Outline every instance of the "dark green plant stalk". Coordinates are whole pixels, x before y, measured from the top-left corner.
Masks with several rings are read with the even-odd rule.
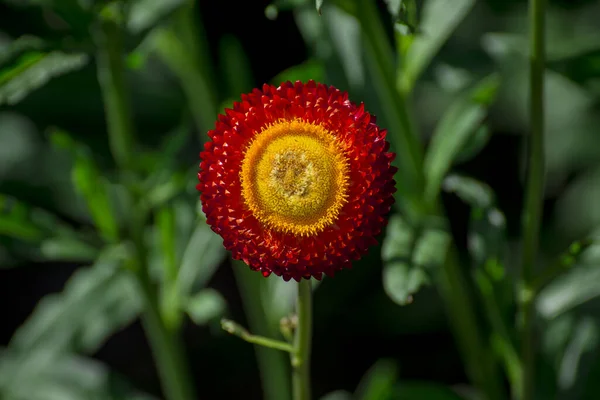
[[[373,78],[380,101],[383,114],[390,128],[391,142],[395,145],[393,149],[398,155],[397,160],[402,178],[398,196],[407,204],[407,212],[414,213],[416,218],[420,214],[426,214],[423,206],[422,195],[424,186],[423,165],[423,151],[405,98],[396,90],[394,57],[392,48],[387,38],[377,11],[375,2],[371,0],[359,0],[358,4],[357,17],[360,22],[369,55],[367,61],[375,71]]]
[[[142,322],[150,343],[165,395],[168,400],[191,400],[196,399],[190,373],[185,356],[185,350],[179,337],[179,328],[169,327],[161,314],[158,288],[152,282],[148,273],[147,251],[143,238],[143,215],[138,214],[132,217],[131,229],[130,233],[135,247],[136,265],[134,269],[138,284],[144,296],[145,306],[142,317]]]
[[[174,15],[173,19],[167,26],[155,29],[154,36],[157,51],[163,60],[180,80],[202,142],[208,138],[206,132],[214,127],[214,123],[218,112],[216,91],[214,87],[214,79],[208,46],[201,28],[197,21],[197,10],[189,11],[194,8],[192,1]],[[277,337],[278,331],[269,326],[261,301],[261,292],[264,278],[249,269],[242,262],[234,261],[233,269],[242,299],[250,330],[254,333],[253,337],[266,338]],[[290,383],[286,356],[277,350],[259,345],[255,345],[256,356],[259,367],[265,400],[290,400]]]
[[[177,331],[168,329],[161,315],[157,289],[152,283],[148,274],[147,250],[143,240],[144,220],[144,212],[138,211],[131,216],[128,228],[128,238],[134,243],[135,251],[132,269],[145,299],[145,307],[142,318],[155,358],[156,364],[167,399],[172,400],[191,400],[195,398],[192,384]],[[103,97],[112,153],[123,177],[129,177],[128,173],[132,171],[132,162],[134,137],[132,120],[128,94],[125,83],[122,38],[121,28],[114,21],[105,20],[100,22],[96,35],[98,50],[98,77]],[[130,193],[133,199],[136,193]]]
[[[123,38],[118,25],[111,21],[101,21],[101,26],[97,31],[95,37],[98,48],[97,61],[98,65],[97,74],[102,93],[111,152],[118,167],[123,171],[131,169],[131,161],[133,154],[133,125],[129,100],[126,94],[125,81],[122,54]]]
[[[538,249],[539,234],[542,215],[545,173],[544,146],[544,107],[543,103],[544,85],[545,45],[544,39],[545,21],[545,0],[529,0],[530,42],[530,131],[528,147],[528,170],[526,200],[523,218],[524,229],[523,242],[523,255],[521,275],[521,301],[522,333],[521,341],[522,349],[523,375],[523,386],[520,400],[530,400],[534,399],[535,377],[535,369],[534,292],[535,262]]]
[[[293,397],[294,400],[311,400],[310,369],[312,326],[312,297],[311,280],[302,279],[298,284],[298,290],[296,310],[298,320],[295,332],[294,341],[294,351],[291,357],[292,371]]]
[[[207,50],[208,46],[195,18],[197,18],[193,4],[188,4],[177,11],[167,26],[157,28],[153,34],[157,52],[165,63],[177,76],[188,101],[189,106],[201,139],[205,141],[207,137],[206,132],[214,127],[214,122],[218,112],[218,108],[210,55]]]
[[[399,167],[404,181],[407,175],[411,175],[410,189],[412,193],[399,193],[407,203],[407,210],[418,223],[429,215],[442,215],[440,204],[424,204],[423,150],[408,106],[408,100],[396,90],[396,78],[393,51],[386,36],[374,2],[367,0],[360,0],[356,16],[361,24],[369,55],[368,60],[376,71],[374,78],[385,116],[396,144],[396,151],[400,159],[405,159],[404,163]],[[460,267],[455,249],[451,247],[441,273],[441,285],[450,318],[454,322],[453,327],[466,364],[469,375],[490,400],[501,400],[505,398],[502,384],[486,338],[483,333],[474,309],[476,302],[472,296],[468,279]]]
[[[484,394],[487,400],[505,400],[504,389],[500,380],[497,366],[486,338],[483,333],[473,307],[475,301],[469,284],[458,260],[458,256],[453,243],[451,243],[444,265],[440,272],[440,283],[448,314],[460,349],[466,365],[466,370],[469,377]]]
[[[277,337],[277,331],[268,322],[261,300],[261,293],[266,282],[264,277],[248,268],[243,262],[233,260],[233,269],[238,287],[243,301],[244,310],[247,317],[250,330],[253,334],[268,338]],[[290,400],[290,393],[289,364],[286,358],[286,354],[278,350],[255,344],[254,346],[260,373],[265,400]]]

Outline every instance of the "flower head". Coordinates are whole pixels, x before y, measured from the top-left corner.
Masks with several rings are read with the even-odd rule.
[[[394,201],[395,183],[393,179],[396,168],[390,165],[395,154],[388,152],[389,144],[385,139],[386,133],[375,124],[375,117],[364,111],[363,104],[358,106],[348,100],[346,92],[311,81],[305,84],[298,81],[294,84],[287,81],[278,87],[264,84],[262,90],[255,89],[219,116],[215,129],[208,133],[210,138],[201,154],[198,189],[201,193],[202,208],[213,231],[222,236],[224,245],[235,259],[241,259],[253,269],[267,276],[273,273],[287,280],[313,277],[320,279],[323,273],[331,276],[365,254],[386,222],[385,217]]]

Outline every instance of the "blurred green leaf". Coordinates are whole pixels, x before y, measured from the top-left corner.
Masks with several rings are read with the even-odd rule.
[[[40,245],[44,242],[48,247],[42,250],[41,256],[51,259],[59,255],[56,251],[60,246],[64,250],[67,242],[74,246],[73,251],[84,257],[83,260],[87,260],[96,251],[88,243],[84,242],[72,228],[66,225],[54,215],[40,208],[33,207],[14,198],[0,194],[0,235],[16,239],[33,244]]]
[[[458,153],[453,163],[462,163],[470,160],[479,154],[488,143],[491,137],[491,132],[490,128],[486,125],[481,125],[471,137],[469,141],[465,145],[462,150]]]
[[[189,179],[189,170],[185,171],[181,171],[181,166],[177,163],[180,159],[180,153],[189,143],[191,130],[189,121],[187,119],[175,128],[164,135],[165,139],[160,143],[159,147],[160,151],[154,151],[145,153],[145,157],[141,157],[138,161],[140,169],[144,171],[148,176],[143,183],[141,188],[144,202],[144,207],[151,209],[161,206],[175,197],[182,194]]]
[[[436,400],[463,400],[463,398],[449,388],[445,386],[431,382],[418,382],[415,381],[411,382],[403,382],[399,383],[390,399],[397,400],[413,400],[417,399]]]
[[[23,354],[10,349],[0,351],[0,397],[4,400],[48,400],[52,399],[69,400],[151,400],[155,398],[137,391],[117,374],[109,370],[102,364],[93,360],[69,354],[56,357],[43,350],[39,350],[23,358]]]
[[[430,226],[426,228],[416,229],[412,227],[398,215],[394,214],[390,219],[386,234],[383,241],[381,258],[384,262],[383,275],[383,283],[385,291],[392,300],[401,305],[409,304],[412,300],[412,295],[418,291],[422,286],[430,284],[430,276],[426,270],[436,268],[444,262],[448,246],[450,242],[450,236],[445,230],[438,227]]]
[[[548,29],[548,33],[553,33],[552,39],[549,34],[546,38],[546,60],[551,63],[556,63],[583,56],[600,49],[600,32],[576,33],[574,31],[569,34],[562,30],[558,32]],[[482,41],[485,49],[492,55],[505,57],[510,54],[514,54],[526,58],[529,54],[529,44],[526,35],[515,33],[504,32],[500,33],[488,33],[484,36]]]
[[[480,208],[489,208],[493,203],[494,199],[494,195],[490,187],[472,178],[455,174],[453,174],[444,179],[443,186],[444,191],[455,194],[466,203],[472,206]]]
[[[398,371],[394,361],[382,359],[376,362],[362,378],[356,390],[355,397],[358,400],[378,400],[391,399],[394,386],[398,377]]]
[[[199,220],[183,254],[178,276],[177,281],[181,297],[185,298],[195,291],[206,286],[207,283],[223,260],[226,254],[221,237],[212,231],[205,221]]]
[[[187,313],[193,322],[198,325],[203,325],[212,320],[218,319],[224,314],[226,307],[226,302],[220,293],[213,289],[208,288],[200,291],[188,299],[185,308]]]
[[[455,194],[471,207],[468,229],[467,244],[472,261],[472,271],[482,302],[485,315],[492,329],[490,340],[494,352],[497,358],[503,363],[511,385],[512,391],[518,393],[521,387],[522,368],[512,335],[514,295],[513,283],[510,279],[506,279],[505,260],[505,254],[507,241],[506,234],[506,220],[503,213],[496,207],[494,193],[489,186],[472,178],[456,175],[450,175],[444,181],[443,186],[445,191]]]
[[[434,202],[439,193],[442,181],[455,159],[467,145],[486,116],[486,106],[490,104],[499,85],[498,76],[494,74],[483,79],[473,88],[462,95],[451,105],[439,122],[432,137],[431,142],[425,157],[424,164],[426,181],[425,200],[430,203]]]
[[[69,151],[73,158],[73,165],[71,173],[72,182],[79,193],[85,200],[92,219],[103,238],[109,242],[113,243],[117,241],[119,236],[119,229],[115,214],[114,208],[110,198],[108,181],[101,175],[99,170],[94,161],[90,150],[72,140],[68,133],[58,129],[53,129],[50,133],[52,142],[58,147]]]
[[[160,234],[160,240],[163,259],[163,269],[165,282],[175,281],[177,276],[178,268],[176,249],[176,237],[175,216],[175,212],[172,207],[168,205],[159,209],[156,214],[156,221]]]
[[[315,6],[318,13],[320,14],[322,13],[322,9],[324,1],[325,0],[315,0]]]
[[[481,268],[490,279],[495,282],[503,280],[504,276],[504,269],[503,260],[506,242],[506,219],[504,215],[495,205],[495,197],[491,188],[487,185],[472,178],[458,175],[450,175],[444,180],[443,187],[446,192],[453,193],[470,206],[471,210],[469,222],[468,243],[469,251],[476,268]]]
[[[367,0],[356,1],[358,9],[355,15],[360,24],[365,50],[368,54],[364,58],[370,71],[369,92],[373,93],[381,108],[380,112],[391,134],[389,138],[392,150],[397,153],[394,164],[399,170],[398,174],[404,178],[397,182],[397,188],[396,199],[403,202],[407,213],[413,215],[422,215],[426,213],[428,205],[422,201],[422,195],[424,182],[422,162],[422,146],[411,115],[406,104],[406,99],[396,88],[395,81],[396,61],[375,2]]]
[[[282,318],[288,316],[293,312],[296,300],[297,292],[297,286],[296,282],[290,281],[287,282],[275,275],[272,275],[267,278],[262,278],[261,288],[260,292],[262,304],[270,324],[277,325]],[[322,281],[315,279],[311,279],[311,285],[313,292],[318,288]]]
[[[6,63],[13,61],[20,56],[31,51],[41,51],[45,47],[45,43],[41,38],[29,35],[23,35],[9,42],[5,45],[0,45],[0,65],[3,69]]]
[[[27,211],[23,214],[24,207],[23,205],[7,197],[0,195],[0,235],[4,235],[22,240],[33,242],[37,242],[43,238],[44,234],[43,230],[28,220]]]
[[[158,183],[153,187],[149,188],[143,199],[143,206],[149,210],[156,207],[160,207],[177,196],[182,194],[184,192],[187,181],[189,179],[189,175],[183,172],[174,172],[170,174],[165,170],[165,179]]]
[[[219,93],[216,89],[216,79],[213,69],[213,63],[209,49],[209,45],[197,17],[198,9],[193,3],[188,3],[188,6],[182,8],[175,13],[169,23],[152,30],[146,43],[176,75],[186,96],[190,111],[197,129],[203,142],[207,139],[206,132],[214,128],[214,122],[217,115],[219,100]]]
[[[219,45],[219,59],[228,89],[228,97],[238,99],[241,93],[246,93],[252,90],[254,83],[250,61],[240,41],[235,36],[227,35],[220,40]]]
[[[31,50],[22,54],[9,65],[4,65],[0,70],[0,105],[13,105],[19,102],[30,93],[44,85],[51,79],[69,72],[80,69],[88,63],[88,55],[81,53],[68,54],[59,51],[45,52]]]
[[[324,21],[324,28],[328,34],[327,38],[333,51],[329,51],[330,56],[325,63],[325,75],[323,79],[338,87],[348,87],[349,91],[361,91],[365,83],[365,66],[363,50],[363,44],[361,37],[360,23],[346,10],[339,3],[334,6],[328,7],[326,12],[323,17]],[[346,80],[339,80],[338,73],[339,68],[343,74]],[[324,48],[322,52],[327,52]],[[344,81],[344,86],[340,85]]]
[[[484,267],[491,277],[500,281],[504,274],[495,270],[498,268],[503,268],[501,259],[503,254],[506,237],[506,220],[504,214],[496,208],[484,209],[472,209],[469,231],[468,244],[471,255],[477,264]]]
[[[466,88],[473,83],[474,78],[470,72],[461,68],[457,68],[445,63],[441,63],[434,68],[434,72],[438,85],[445,91],[449,93],[456,93]]]
[[[600,333],[597,321],[590,317],[584,317],[579,320],[573,329],[573,333],[565,349],[557,374],[558,385],[561,390],[566,390],[572,388],[576,383],[581,373],[581,369],[582,359],[585,354],[594,350],[597,346]]]
[[[319,61],[313,60],[308,60],[303,63],[289,68],[281,72],[271,80],[272,83],[277,85],[287,81],[294,82],[298,80],[305,82],[312,79],[320,83],[324,78],[324,67]]]
[[[353,400],[353,396],[352,393],[342,390],[338,390],[331,392],[321,397],[320,400]]]
[[[91,0],[3,0],[6,2],[14,5],[23,7],[38,6],[44,10],[47,16],[55,25],[59,25],[61,30],[68,30],[70,34],[74,36],[78,39],[85,39],[89,34],[89,27],[91,24],[94,16],[92,12],[92,6],[94,2]]]
[[[74,237],[56,237],[41,241],[40,250],[44,258],[50,260],[70,261],[89,262],[93,261],[97,256],[99,252],[97,248]]]
[[[277,6],[274,4],[269,4],[265,9],[264,13],[266,18],[273,21],[277,19],[279,11]]]
[[[397,42],[397,48],[399,51],[399,56],[403,58],[414,38],[414,34],[418,31],[417,11],[416,0],[385,0],[388,10],[392,17],[394,24],[394,29]]]
[[[95,265],[78,270],[70,279],[61,293],[49,295],[42,299],[27,321],[16,331],[10,343],[10,348],[35,357],[37,351],[45,350],[57,354],[69,351],[78,351],[93,352],[115,331],[131,322],[137,315],[141,307],[141,298],[136,292],[136,287],[130,276],[125,270],[118,268],[119,262],[107,253]]]
[[[399,17],[401,10],[402,5],[403,7],[403,0],[384,0],[387,6],[389,12],[392,16],[395,19]]]
[[[411,92],[417,80],[429,64],[435,55],[448,38],[471,9],[475,2],[474,0],[427,0],[423,7],[421,20],[419,26],[419,32],[412,41],[402,61],[402,67],[399,73],[398,87],[402,92],[407,93]]]
[[[137,34],[154,27],[169,17],[180,7],[186,3],[186,0],[135,0],[131,2],[127,23],[127,27],[132,33]]]
[[[536,300],[536,307],[539,313],[546,319],[552,319],[585,303],[600,296],[600,269],[598,263],[590,265],[581,265],[564,274],[546,286],[539,294]]]
[[[416,293],[421,287],[430,284],[430,278],[423,269],[411,267],[407,263],[401,262],[392,262],[385,265],[383,272],[383,279],[384,289],[390,298],[399,305],[406,305],[412,303],[412,294]]]
[[[265,302],[267,280],[257,271],[252,271],[243,261],[230,258],[233,271],[242,301],[243,306],[248,322],[248,327],[252,334],[275,339],[282,337],[280,321],[271,319],[271,310]],[[269,377],[262,380],[262,384],[266,399],[280,400],[288,400],[292,398],[292,393],[289,370],[289,355],[266,347],[255,345],[255,350],[259,367]]]

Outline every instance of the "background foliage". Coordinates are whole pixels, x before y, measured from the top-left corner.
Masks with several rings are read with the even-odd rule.
[[[453,323],[437,284],[442,249],[452,235],[476,298],[474,306],[503,379],[514,384],[520,363],[515,362],[517,275],[525,161],[523,136],[527,133],[527,25],[525,1],[466,0],[413,2],[387,1],[362,9],[364,2],[323,1],[319,14],[313,1],[239,2],[190,2],[182,0],[135,0],[122,15],[117,2],[74,0],[6,0],[0,3],[0,302],[0,399],[149,399],[162,397],[153,359],[138,319],[143,306],[140,293],[123,263],[133,249],[120,239],[134,208],[151,214],[144,231],[150,276],[160,289],[160,306],[168,326],[181,328],[199,398],[272,398],[286,389],[286,371],[269,369],[281,354],[255,352],[249,345],[221,331],[217,320],[223,316],[235,319],[258,333],[277,334],[280,319],[290,313],[294,290],[276,278],[263,279],[230,261],[199,212],[195,187],[199,151],[218,114],[242,93],[266,83],[312,79],[339,87],[377,116],[399,154],[398,163],[411,171],[410,150],[397,133],[412,123],[427,146],[423,169],[426,178],[423,203],[434,203],[440,195],[449,222],[436,220],[415,224],[410,214],[396,209],[380,245],[350,270],[324,281],[315,291],[315,328],[312,376],[315,396],[329,399],[441,399],[478,398],[450,327]],[[595,236],[600,225],[600,103],[600,2],[555,0],[548,5],[546,92],[547,175],[536,309],[539,399],[591,399],[600,396],[597,375],[600,371],[600,250],[594,241],[572,242]],[[133,200],[118,167],[120,146],[109,141],[96,65],[103,62],[98,50],[98,19],[123,23],[127,81],[137,135],[132,158],[139,177],[134,190],[143,200]],[[405,96],[413,117],[399,120],[395,87]],[[409,174],[397,176],[401,194],[410,193],[413,178]],[[382,25],[373,24],[368,12],[378,12]],[[261,373],[272,372],[261,386]]]

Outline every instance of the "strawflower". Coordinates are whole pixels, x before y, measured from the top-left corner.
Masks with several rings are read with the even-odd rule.
[[[346,92],[311,81],[305,84],[286,82],[277,87],[264,84],[262,90],[255,89],[219,116],[215,129],[208,132],[210,138],[201,154],[198,189],[201,193],[202,208],[213,231],[222,236],[224,245],[235,259],[240,259],[266,277],[273,273],[285,280],[331,276],[365,254],[386,222],[385,217],[394,201],[395,183],[393,178],[396,168],[390,165],[395,155],[390,153],[385,131],[375,124],[375,117],[364,110],[363,104],[357,105],[349,101]]]

